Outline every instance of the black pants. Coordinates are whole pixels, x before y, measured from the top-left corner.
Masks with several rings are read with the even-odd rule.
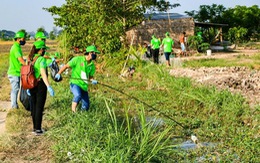
[[[41,130],[42,120],[43,115],[44,107],[46,101],[47,93],[47,88],[45,84],[42,79],[38,82],[38,85],[34,88],[30,90],[31,96],[31,112],[33,124],[33,129],[37,130]]]
[[[159,49],[153,49],[152,52],[154,63],[158,64],[159,62]]]

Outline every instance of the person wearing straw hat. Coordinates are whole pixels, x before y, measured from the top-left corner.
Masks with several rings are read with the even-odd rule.
[[[18,108],[17,97],[18,97],[18,93],[20,89],[20,74],[21,66],[26,64],[26,63],[23,58],[23,54],[22,51],[21,46],[25,45],[26,41],[25,40],[25,33],[21,31],[18,31],[15,35],[14,40],[15,40],[10,50],[9,63],[9,68],[7,73],[8,75],[9,80],[11,84],[11,108],[16,109],[14,108]]]
[[[71,107],[73,112],[76,112],[76,109],[80,101],[82,102],[81,110],[86,111],[89,109],[90,105],[89,97],[88,92],[88,81],[92,81],[90,82],[95,85],[97,84],[97,80],[94,80],[93,77],[95,73],[96,70],[95,65],[93,60],[95,60],[97,55],[95,55],[100,53],[94,45],[93,45],[86,47],[86,53],[82,56],[77,56],[73,58],[64,66],[63,66],[55,76],[55,79],[59,80],[61,78],[60,74],[68,68],[72,69],[70,80],[70,89],[73,95],[72,103]]]
[[[50,84],[48,80],[47,73],[47,68],[46,59],[43,57],[46,51],[46,50],[50,48],[46,46],[44,41],[40,40],[36,41],[35,41],[28,57],[31,61],[35,59],[36,59],[35,63],[34,64],[34,74],[37,79],[39,79],[37,86],[27,91],[27,93],[30,97],[31,112],[33,124],[33,131],[36,135],[40,135],[44,133],[44,131],[42,128],[42,120],[45,102],[46,102],[47,95],[47,91],[49,92],[50,96],[54,96],[54,91]]]

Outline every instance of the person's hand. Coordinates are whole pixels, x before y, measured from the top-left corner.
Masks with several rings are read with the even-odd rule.
[[[61,76],[61,75],[57,73],[55,76],[55,79],[60,80]]]
[[[49,94],[50,92],[50,96],[54,96],[54,91],[52,87],[50,86],[47,87]]]
[[[97,80],[93,80],[91,81],[93,85],[96,85],[98,83]]]
[[[26,92],[28,96],[31,96],[30,91],[31,90],[27,89]]]

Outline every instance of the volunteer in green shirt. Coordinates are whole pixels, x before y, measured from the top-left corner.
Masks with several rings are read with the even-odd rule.
[[[35,39],[36,41],[41,40],[45,42],[46,42],[46,37],[44,33],[45,32],[37,32],[35,35]]]
[[[57,52],[55,52],[55,55],[48,55],[47,52],[44,56],[47,60],[46,59],[47,65],[48,66],[50,66],[53,61],[57,62],[58,64],[61,60],[62,62],[62,59],[56,59],[60,57],[59,53]],[[39,31],[39,33],[38,31],[35,35],[35,39],[36,41],[41,40],[45,42],[46,42],[46,38],[47,38],[44,33],[44,32]]]
[[[74,96],[72,102],[72,112],[76,112],[77,105],[78,105],[81,100],[82,105],[81,109],[87,111],[89,108],[90,104],[88,92],[88,81],[91,81],[93,85],[97,84],[97,81],[93,79],[93,77],[95,73],[95,65],[93,61],[94,60],[96,59],[96,53],[100,53],[96,48],[95,46],[91,45],[86,48],[86,53],[82,56],[77,56],[70,60],[66,65],[62,67],[55,77],[58,81],[60,77],[60,74],[68,68],[72,69],[70,81],[70,89]]]
[[[172,46],[173,48],[174,43],[173,39],[170,38],[170,36],[169,32],[166,32],[165,36],[167,36],[163,39],[161,47],[163,47],[164,53],[166,60],[166,65],[169,66],[170,66],[170,57],[169,57],[172,51]]]
[[[42,120],[45,102],[46,102],[47,94],[47,89],[51,96],[54,96],[54,91],[50,85],[47,75],[46,71],[47,69],[46,59],[43,57],[45,53],[48,48],[45,44],[45,42],[41,40],[37,41],[35,41],[29,55],[29,59],[32,61],[36,59],[35,63],[34,64],[34,74],[37,79],[39,79],[38,84],[37,86],[33,88],[26,92],[30,96],[31,96],[30,100],[32,120],[33,122],[33,130],[36,135],[40,135],[43,134],[44,130],[42,128]]]
[[[15,41],[11,48],[10,52],[9,61],[9,68],[7,73],[11,84],[11,107],[14,108],[18,108],[17,98],[20,87],[20,70],[22,65],[25,65],[25,62],[23,58],[23,54],[22,52],[21,45],[25,45],[26,41],[25,40],[25,33],[20,31],[16,33],[14,39]]]
[[[155,37],[157,36],[153,35],[152,38],[151,42],[152,54],[154,62],[154,63],[158,64],[159,62],[159,53],[160,45],[161,43],[159,39]]]

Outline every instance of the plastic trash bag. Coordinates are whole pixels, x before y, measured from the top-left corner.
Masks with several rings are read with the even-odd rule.
[[[50,66],[50,70],[51,78],[56,82],[60,82],[62,79],[62,75],[59,80],[57,79],[55,79],[55,75],[59,72],[59,68],[58,64],[54,61],[53,61]]]
[[[20,91],[20,101],[24,107],[27,111],[31,111],[30,106],[30,95],[29,97],[26,91],[26,89],[21,88]]]

